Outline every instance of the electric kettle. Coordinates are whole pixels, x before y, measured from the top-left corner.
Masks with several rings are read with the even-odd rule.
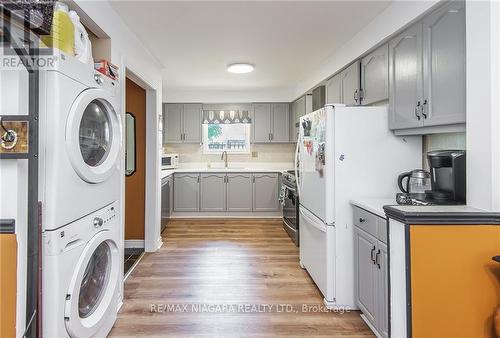
[[[431,177],[429,172],[421,169],[416,169],[411,171],[403,173],[398,176],[398,185],[400,189],[403,193],[410,194],[425,194],[426,190],[431,190]],[[404,186],[403,181],[406,177],[407,180]]]

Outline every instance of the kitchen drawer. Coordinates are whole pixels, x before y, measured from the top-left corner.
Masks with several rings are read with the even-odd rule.
[[[377,217],[377,224],[378,228],[377,235],[377,239],[385,244],[387,244],[387,219]]]
[[[379,217],[363,209],[353,206],[353,217],[354,225],[365,231],[375,237],[377,237],[378,218]]]

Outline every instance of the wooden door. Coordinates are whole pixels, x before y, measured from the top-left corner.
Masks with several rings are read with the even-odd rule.
[[[141,87],[127,77],[126,82],[126,112],[130,113],[135,117],[135,171],[130,175],[125,177],[125,240],[143,240],[145,231],[145,198],[146,142],[146,91]]]

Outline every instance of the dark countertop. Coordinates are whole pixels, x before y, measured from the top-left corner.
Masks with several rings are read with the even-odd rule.
[[[411,225],[418,224],[500,224],[500,213],[496,212],[490,212],[480,209],[474,208],[464,205],[442,206],[432,205],[434,206],[411,206],[402,205],[398,206],[384,206],[384,211],[388,217],[402,223]]]

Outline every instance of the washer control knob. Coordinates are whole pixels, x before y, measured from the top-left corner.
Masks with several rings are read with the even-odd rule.
[[[102,75],[96,73],[95,75],[94,73],[94,79],[96,83],[100,85],[103,84],[104,80],[103,81]]]
[[[95,217],[93,221],[93,224],[95,228],[99,227],[103,225],[103,219],[99,217]]]

